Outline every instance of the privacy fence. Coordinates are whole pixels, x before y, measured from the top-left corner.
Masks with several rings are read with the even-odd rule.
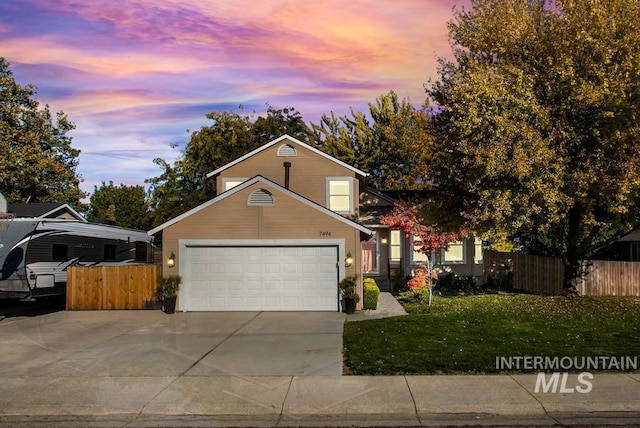
[[[67,276],[66,310],[105,310],[128,309],[150,309],[158,306],[156,296],[157,278],[162,275],[162,265],[118,265],[116,266],[105,266],[85,267],[75,266],[68,269]]]
[[[490,276],[500,280],[510,275],[514,289],[543,294],[558,294],[562,292],[564,262],[560,259],[517,253],[502,253],[494,251],[485,251],[483,255],[484,271],[484,280],[486,284]],[[640,262],[598,261],[584,261],[587,274],[578,284],[578,291],[583,295],[612,296],[640,296]]]

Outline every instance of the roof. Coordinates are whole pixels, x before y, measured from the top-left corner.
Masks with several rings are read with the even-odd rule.
[[[149,235],[153,235],[174,224],[222,200],[231,196],[244,189],[257,183],[262,183],[267,185],[294,199],[311,207],[362,232],[369,235],[373,234],[373,231],[358,223],[332,211],[323,206],[316,203],[262,176],[258,175],[232,188],[210,200],[178,216],[147,232]]]
[[[67,204],[55,203],[7,203],[7,211],[13,213],[19,218],[54,218],[58,217],[65,212],[79,221],[86,222],[85,218]]]
[[[307,149],[348,169],[363,177],[369,176],[369,174],[345,163],[291,136],[286,134],[264,145],[229,163],[207,174],[207,178],[215,176],[227,169],[257,154],[277,144],[287,140],[296,144],[303,148]]]

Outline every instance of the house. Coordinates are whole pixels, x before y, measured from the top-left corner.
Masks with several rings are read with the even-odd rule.
[[[359,221],[373,231],[373,235],[371,239],[363,244],[363,276],[374,278],[382,291],[392,291],[396,285],[402,286],[406,277],[419,265],[428,263],[427,255],[414,250],[412,239],[399,230],[390,230],[388,226],[380,224],[380,217],[391,213],[396,200],[407,198],[419,198],[423,196],[420,191],[413,192],[381,191],[367,188],[360,194],[360,204]],[[474,236],[450,243],[448,250],[441,249],[435,252],[435,270],[439,275],[454,274],[460,276],[473,277],[474,281],[481,283],[483,276],[482,251],[482,241]]]
[[[216,180],[218,194],[207,202],[149,231],[151,235],[162,233],[163,259],[163,275],[180,274],[184,280],[178,295],[178,311],[283,310],[336,311],[340,309],[338,282],[348,276],[357,275],[360,282],[358,292],[362,296],[362,273],[361,254],[362,242],[370,238],[373,231],[357,222],[360,189],[367,174],[289,136],[282,136],[208,174],[209,179]]]
[[[9,213],[13,213],[18,218],[30,218],[75,220],[87,223],[86,219],[75,210],[67,204],[55,203],[6,203],[6,209]]]
[[[178,297],[178,311],[283,310],[340,311],[338,284],[341,279],[353,275],[358,275],[358,294],[362,297],[362,277],[375,277],[383,289],[390,289],[392,275],[399,272],[408,273],[421,256],[409,251],[411,243],[397,231],[392,231],[379,223],[379,216],[393,208],[394,198],[366,187],[365,180],[368,174],[289,136],[284,135],[207,174],[208,179],[216,180],[217,196],[147,232],[151,235],[162,234],[163,275],[179,274],[184,279]],[[474,251],[474,247],[462,242],[449,256],[445,255],[444,262],[466,267],[467,251]],[[482,268],[470,265],[470,274],[482,275]]]

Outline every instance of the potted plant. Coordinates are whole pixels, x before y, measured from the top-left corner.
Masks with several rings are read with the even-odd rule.
[[[175,310],[177,295],[182,279],[179,275],[170,275],[170,276],[158,278],[158,294],[161,295],[162,301],[162,310],[168,314],[173,314]]]
[[[355,313],[356,304],[360,300],[360,296],[357,294],[356,289],[357,284],[356,282],[358,275],[352,275],[354,276],[347,277],[340,281],[339,286],[341,293],[343,301],[343,311],[349,314]]]

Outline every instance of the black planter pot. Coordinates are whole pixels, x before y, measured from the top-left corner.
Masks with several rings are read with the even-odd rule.
[[[356,305],[356,300],[352,298],[346,298],[346,296],[343,300],[343,306],[344,311],[348,314],[353,314],[355,313]]]
[[[163,300],[163,311],[168,314],[174,314],[175,312],[176,303],[177,299],[177,295],[173,297],[165,297]]]

